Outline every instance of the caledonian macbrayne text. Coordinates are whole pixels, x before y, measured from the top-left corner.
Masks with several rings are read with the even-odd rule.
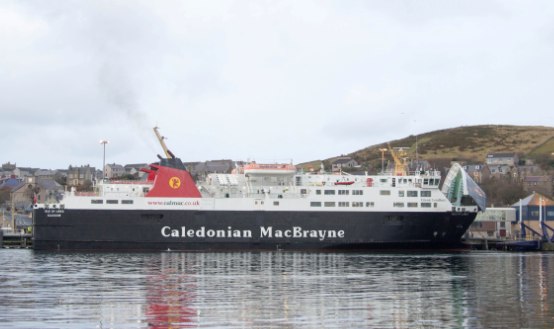
[[[252,230],[244,230],[234,229],[230,226],[225,229],[208,229],[203,226],[199,228],[195,229],[184,226],[177,228],[172,228],[168,226],[161,227],[161,235],[166,238],[231,238],[250,239],[254,237]],[[258,232],[258,238],[296,238],[317,239],[320,241],[330,238],[344,238],[345,233],[344,230],[312,230],[304,229],[298,225],[287,229],[276,229],[271,226],[261,226]]]

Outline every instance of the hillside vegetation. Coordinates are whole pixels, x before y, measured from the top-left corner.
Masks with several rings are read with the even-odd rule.
[[[477,126],[465,126],[456,128],[440,130],[422,134],[416,136],[412,135],[402,139],[390,141],[391,147],[403,147],[407,153],[408,158],[416,159],[416,147],[419,159],[427,160],[433,163],[440,163],[444,161],[465,161],[473,163],[484,163],[488,153],[497,152],[512,152],[517,154],[522,158],[530,158],[543,161],[552,161],[554,150],[554,127],[532,126],[484,125]],[[379,148],[387,148],[387,142],[372,146],[347,154],[360,163],[365,170],[373,171],[380,167],[381,155]],[[319,160],[299,165],[303,167],[319,167]],[[335,158],[323,160],[328,163]]]

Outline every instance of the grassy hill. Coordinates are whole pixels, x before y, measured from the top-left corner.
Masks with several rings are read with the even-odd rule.
[[[465,126],[456,128],[440,130],[422,134],[416,136],[412,135],[402,139],[390,141],[391,147],[404,147],[409,158],[416,159],[416,145],[419,158],[432,162],[449,161],[453,160],[477,163],[484,163],[488,153],[495,152],[515,152],[522,158],[549,159],[554,152],[554,127],[532,126],[484,125],[477,126]],[[366,169],[379,168],[381,159],[379,148],[387,148],[387,142],[372,146],[347,154],[355,159]],[[298,165],[305,168],[319,168],[320,159],[312,162]],[[323,160],[328,163],[335,158]]]

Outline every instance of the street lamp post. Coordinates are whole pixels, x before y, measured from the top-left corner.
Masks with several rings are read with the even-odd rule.
[[[379,148],[379,150],[381,153],[381,158],[382,170],[383,174],[385,172],[384,163],[384,153],[388,150],[385,148]]]
[[[103,145],[103,164],[102,175],[103,181],[106,177],[105,168],[105,158],[106,144],[110,143],[109,142],[108,140],[104,139],[102,141],[101,139],[99,143]]]

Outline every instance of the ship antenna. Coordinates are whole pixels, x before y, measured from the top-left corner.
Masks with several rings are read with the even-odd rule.
[[[418,151],[418,138],[417,133],[415,137],[416,139],[416,162],[419,167]]]
[[[158,130],[159,129],[157,126],[153,128],[153,129],[164,152],[167,158],[175,158],[169,150],[166,145],[164,141],[165,137],[161,136]]]

